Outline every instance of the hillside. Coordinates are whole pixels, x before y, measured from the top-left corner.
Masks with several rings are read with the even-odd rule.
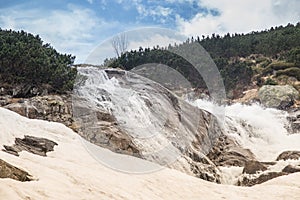
[[[253,32],[246,34],[228,34],[221,36],[214,34],[210,36],[195,37],[189,38],[184,43],[166,47],[141,48],[138,50],[133,50],[123,53],[118,59],[107,60],[106,64],[110,67],[119,67],[128,70],[147,63],[153,63],[164,64],[180,72],[186,79],[190,81],[192,85],[202,91],[206,89],[205,83],[189,62],[177,55],[170,52],[185,48],[186,45],[191,45],[197,43],[203,46],[213,59],[219,70],[222,75],[228,98],[236,98],[241,97],[243,91],[250,88],[259,87],[265,84],[284,84],[288,83],[294,85],[296,89],[300,89],[297,81],[300,77],[300,23],[295,25],[289,24],[286,26],[281,26],[258,32]],[[294,78],[292,82],[290,77]]]

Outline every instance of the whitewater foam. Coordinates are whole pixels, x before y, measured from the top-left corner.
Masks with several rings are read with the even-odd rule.
[[[275,109],[268,108],[264,108],[258,104],[244,105],[238,103],[227,106],[220,106],[208,101],[199,99],[191,103],[200,108],[211,112],[217,116],[223,111],[225,117],[223,121],[220,121],[223,125],[225,133],[235,138],[237,142],[245,148],[249,148],[256,156],[259,161],[274,161],[280,153],[286,150],[300,150],[300,134],[290,134],[285,127],[288,123],[286,118],[289,114],[287,112]]]

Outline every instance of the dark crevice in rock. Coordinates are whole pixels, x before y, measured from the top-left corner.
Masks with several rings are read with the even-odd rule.
[[[218,166],[237,166],[244,167],[247,162],[256,160],[254,154],[248,149],[242,148],[231,139],[228,137],[224,135],[224,136],[218,138],[215,143],[214,146],[207,155],[210,160]]]

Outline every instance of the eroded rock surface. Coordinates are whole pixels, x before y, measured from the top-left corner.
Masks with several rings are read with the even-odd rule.
[[[72,116],[72,99],[70,95],[47,95],[43,96],[37,96],[30,98],[13,98],[9,96],[3,97],[1,101],[0,100],[0,105],[21,115],[30,118],[35,119],[39,119],[62,123],[67,126],[72,127],[73,123]]]
[[[19,181],[25,182],[26,181],[30,181],[32,180],[28,172],[27,172],[12,165],[8,163],[1,159],[0,160],[0,178],[8,178],[13,179]]]
[[[286,173],[290,173],[288,174],[293,173],[300,172],[300,166],[297,166],[290,165],[286,166],[285,168],[283,168],[282,172]]]
[[[4,145],[4,148],[6,148],[2,151],[18,156],[20,155],[18,153],[24,150],[25,151],[42,156],[46,156],[46,153],[54,150],[54,146],[59,144],[55,142],[45,138],[40,138],[32,136],[25,135],[23,139],[19,138],[16,138],[15,140],[15,144],[14,144],[11,146]]]
[[[219,137],[214,146],[211,150],[207,156],[213,162],[218,166],[238,166],[243,167],[249,161],[256,160],[254,154],[248,149],[243,148],[238,145],[235,141],[227,136],[223,135],[225,136]]]
[[[238,186],[253,186],[259,184],[260,184],[267,181],[272,179],[283,175],[287,175],[287,173],[283,172],[267,172],[269,173],[260,174],[262,175],[252,177],[250,176],[245,176],[241,179],[243,180],[238,181]]]

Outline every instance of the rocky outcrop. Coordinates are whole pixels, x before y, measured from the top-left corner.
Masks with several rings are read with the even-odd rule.
[[[214,146],[208,154],[207,157],[214,163],[218,166],[241,166],[239,167],[245,166],[245,164],[249,161],[255,160],[255,157],[253,153],[248,149],[243,148],[239,146],[236,142],[227,136],[223,135],[225,136],[219,137]]]
[[[137,146],[133,142],[133,137],[127,134],[122,129],[118,127],[118,123],[115,117],[110,113],[104,110],[97,108],[91,108],[89,103],[83,99],[76,99],[74,104],[76,111],[76,116],[74,125],[72,128],[88,141],[99,146],[109,149],[115,152],[134,156],[141,157],[140,152]],[[77,98],[79,97],[74,96],[73,99]]]
[[[258,98],[263,105],[267,107],[276,108],[280,109],[285,110],[292,106],[293,105],[295,100],[299,99],[299,93],[293,86],[287,85],[264,85],[259,89],[258,94]]]
[[[267,172],[269,173],[265,173],[258,176],[253,177],[249,176],[245,176],[240,180],[238,181],[237,185],[240,186],[253,186],[259,184],[260,184],[267,181],[272,179],[283,175],[287,175],[287,173],[281,172]]]
[[[258,89],[251,89],[243,92],[243,97],[236,99],[233,100],[234,103],[241,103],[250,104],[256,101],[257,101]]]
[[[58,144],[48,139],[44,138],[40,138],[32,136],[29,136],[25,135],[23,139],[19,138],[16,138],[15,140],[15,144],[14,144],[11,146],[4,145],[5,150],[2,151],[4,151],[11,154],[18,156],[20,155],[18,153],[24,150],[25,151],[42,156],[46,156],[46,153],[54,150],[54,146]]]
[[[290,174],[291,173],[293,173],[300,172],[300,166],[287,165],[287,166],[282,169],[282,172]]]
[[[29,173],[10,164],[1,159],[0,160],[0,178],[8,178],[13,179],[19,181],[25,182],[26,181],[31,181],[32,179],[29,174]]]
[[[116,152],[137,156],[156,163],[180,170],[206,180],[220,183],[220,178],[219,171],[214,163],[203,158],[214,146],[219,136],[223,134],[215,117],[211,114],[195,107],[182,100],[165,88],[158,84],[140,76],[132,73],[119,70],[99,70],[91,68],[79,69],[79,72],[86,76],[75,88],[75,94],[73,97],[74,118],[79,134],[89,141],[100,146],[110,149]],[[179,163],[175,160],[181,160]]]
[[[264,171],[267,170],[267,167],[263,164],[261,162],[250,160],[252,161],[247,161],[245,164],[245,166],[242,173],[251,174],[255,174],[260,171]]]
[[[23,116],[34,119],[39,119],[62,123],[70,127],[73,125],[72,114],[72,99],[70,95],[47,95],[45,96],[37,96],[30,98],[13,98],[10,96],[6,96],[1,98],[0,102],[3,107],[18,113]]]
[[[289,110],[288,114],[287,119],[289,123],[286,127],[290,134],[291,133],[300,133],[300,112],[299,108],[297,108]]]
[[[277,177],[290,174],[293,173],[300,172],[300,166],[299,166],[288,164],[280,171],[273,171],[272,168],[269,168],[270,165],[275,165],[278,163],[276,162],[265,162],[251,161],[247,161],[244,168],[243,173],[239,178],[236,184],[239,186],[251,186],[262,183]],[[277,161],[284,160],[284,161],[290,159],[298,159],[300,154],[296,151],[286,151],[284,152],[278,156]]]
[[[278,156],[276,160],[278,161],[281,160],[286,160],[290,159],[292,160],[296,160],[300,158],[300,151],[285,151],[283,152]]]

